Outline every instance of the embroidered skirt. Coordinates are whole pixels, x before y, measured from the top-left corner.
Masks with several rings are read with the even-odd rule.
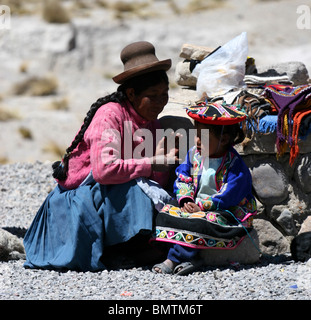
[[[152,241],[159,241],[173,243],[198,249],[234,249],[244,238],[247,232],[251,230],[251,228],[245,228],[236,220],[230,212],[226,211],[213,211],[190,213],[182,212],[180,208],[170,204],[166,204],[158,214],[156,218],[156,231]]]
[[[137,184],[135,180],[120,185],[101,185],[90,178],[88,182],[73,190],[65,190],[58,185],[48,196],[39,210],[25,236],[24,243],[27,258],[24,267],[50,269],[67,269],[81,271],[94,271],[106,269],[101,260],[104,247],[125,242],[140,233],[152,233],[152,226],[154,214],[154,206],[149,198]]]

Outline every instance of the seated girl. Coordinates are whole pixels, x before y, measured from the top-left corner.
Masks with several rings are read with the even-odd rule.
[[[158,214],[156,220],[156,237],[151,240],[168,243],[170,247],[167,258],[164,262],[154,265],[153,272],[166,273],[186,274],[193,271],[197,266],[197,256],[200,249],[233,249],[241,242],[247,231],[252,228],[252,218],[256,213],[256,202],[252,192],[252,179],[248,168],[233,146],[243,141],[244,135],[238,123],[245,119],[246,115],[238,111],[235,107],[217,103],[208,104],[202,103],[198,106],[187,108],[187,114],[194,119],[197,133],[195,146],[189,150],[185,161],[176,168],[177,179],[174,186],[174,190],[176,197],[175,202],[168,203]]]

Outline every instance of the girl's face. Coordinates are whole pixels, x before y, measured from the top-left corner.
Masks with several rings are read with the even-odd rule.
[[[156,120],[158,116],[163,110],[168,101],[168,94],[169,88],[167,84],[163,82],[159,84],[151,87],[145,90],[138,95],[136,95],[133,88],[129,88],[126,90],[127,96],[137,113],[145,119],[150,121],[152,120]]]
[[[222,135],[221,137],[217,137],[213,132],[212,130],[209,130],[207,125],[197,122],[196,121],[196,126],[197,134],[195,138],[195,143],[200,154],[205,157],[209,156],[210,157],[219,157],[223,155],[226,150],[226,146],[228,145],[228,141],[229,137],[226,135]],[[206,134],[207,130],[208,130],[208,140]]]

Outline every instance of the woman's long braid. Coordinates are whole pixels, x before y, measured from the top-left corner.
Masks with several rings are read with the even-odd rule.
[[[66,150],[66,154],[63,156],[62,161],[58,161],[54,162],[52,166],[53,170],[53,177],[61,181],[65,180],[67,178],[68,164],[71,153],[78,145],[82,141],[85,132],[89,126],[95,114],[100,107],[105,104],[109,102],[115,102],[120,103],[125,100],[125,96],[119,88],[118,91],[111,94],[107,96],[100,98],[94,103],[91,106],[78,133],[77,134],[71,144]]]

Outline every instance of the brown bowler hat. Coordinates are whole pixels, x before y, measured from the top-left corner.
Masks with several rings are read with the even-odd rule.
[[[158,70],[162,70],[166,71],[170,69],[172,63],[170,59],[159,61],[155,54],[155,50],[154,46],[150,43],[146,41],[139,41],[128,45],[121,51],[120,58],[124,65],[124,70],[125,71],[112,78],[116,83],[121,84],[127,80],[136,76]]]

